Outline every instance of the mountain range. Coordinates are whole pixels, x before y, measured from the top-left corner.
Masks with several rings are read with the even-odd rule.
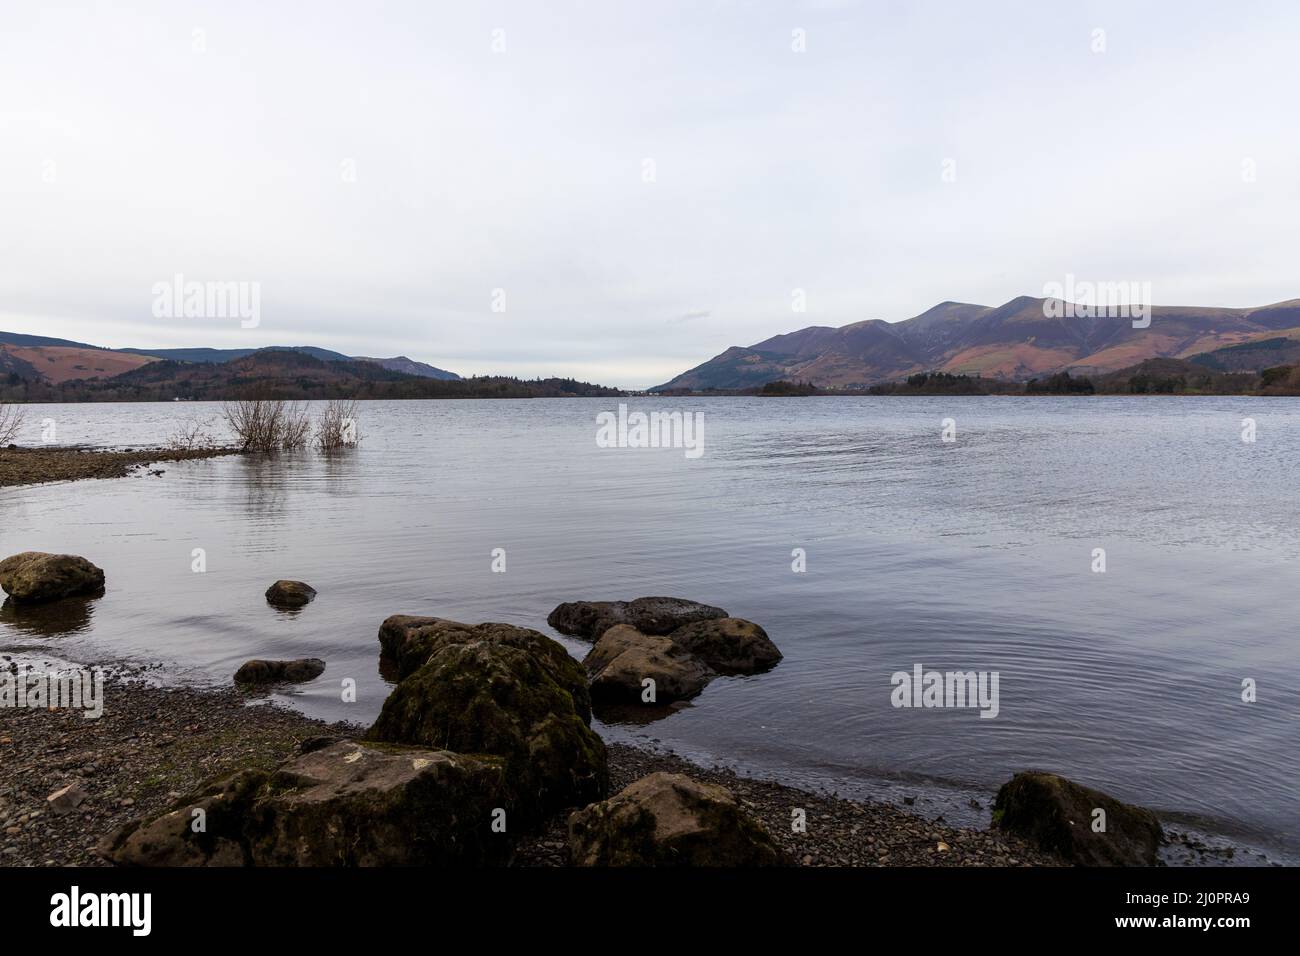
[[[200,365],[229,363],[263,351],[294,352],[307,355],[324,362],[359,362],[372,364],[389,371],[417,377],[448,381],[460,380],[460,375],[402,356],[391,358],[353,357],[325,349],[307,346],[234,349],[195,348],[167,349],[106,348],[63,339],[16,333],[0,332],[0,373],[17,376],[25,380],[60,385],[70,381],[114,378],[154,362],[166,361]]]
[[[1246,373],[1300,363],[1300,298],[1255,308],[1151,306],[1149,326],[1136,328],[1126,316],[1071,317],[1059,300],[1022,296],[996,307],[946,301],[915,317],[895,323],[872,319],[840,327],[814,326],[774,336],[751,346],[736,346],[654,388],[653,392],[727,391],[753,389],[778,381],[800,382],[831,390],[856,389],[897,382],[921,372],[942,372],[1018,383],[1064,373],[1100,377],[1155,359],[1186,360],[1219,373]],[[107,392],[106,384],[119,382],[127,393],[161,389],[165,380],[190,383],[205,393],[233,388],[244,373],[232,366],[220,374],[203,374],[256,357],[295,354],[322,364],[312,372],[333,391],[352,383],[387,381],[390,391],[405,377],[446,382],[462,381],[459,375],[403,356],[388,358],[353,356],[309,346],[250,349],[113,349],[57,338],[0,331],[0,374],[12,386],[24,383],[45,388],[86,385],[97,395]],[[259,363],[255,368],[289,373],[293,363]],[[483,380],[466,394],[484,388]],[[158,362],[167,368],[147,369]]]
[[[621,390],[560,378],[525,380],[502,376],[443,379],[391,370],[375,362],[362,359],[325,360],[304,349],[261,349],[227,361],[192,362],[133,355],[140,362],[133,369],[107,374],[112,368],[108,359],[91,358],[90,372],[104,371],[92,377],[68,378],[59,382],[22,373],[4,364],[13,357],[0,345],[0,402],[46,402],[226,401],[247,399],[296,400],[354,399],[377,400],[474,398],[478,399],[620,396]],[[87,355],[98,356],[103,352],[83,350]],[[71,348],[67,346],[40,346],[44,348]]]
[[[814,326],[778,335],[748,347],[736,346],[650,390],[655,392],[746,389],[781,380],[807,382],[823,388],[859,388],[898,380],[919,372],[936,371],[1022,381],[1060,373],[1103,375],[1155,358],[1187,359],[1219,371],[1253,371],[1300,361],[1300,298],[1252,309],[1183,306],[1151,306],[1149,327],[1135,329],[1131,318],[1118,316],[1068,317],[1060,301],[1022,295],[998,307],[946,301],[915,317],[894,323],[873,319],[839,327]]]

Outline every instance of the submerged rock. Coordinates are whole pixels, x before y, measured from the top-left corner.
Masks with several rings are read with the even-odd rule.
[[[746,814],[730,791],[719,786],[697,782],[684,775],[658,772],[640,779],[610,799],[574,813],[569,820],[570,859],[579,866],[695,866],[699,867],[768,866],[784,862],[780,851],[762,825]]]
[[[999,789],[993,808],[994,822],[1002,829],[1025,837],[1043,850],[1057,853],[1071,863],[1088,866],[1152,866],[1157,864],[1159,847],[1163,841],[1163,832],[1157,817],[1149,810],[1123,803],[1102,792],[1083,786],[1058,775],[1042,772],[1021,772]],[[1093,831],[1094,819],[1104,820],[1104,832]],[[1104,818],[1095,816],[1095,810],[1104,811]]]
[[[783,658],[780,652],[759,625],[741,619],[725,617],[688,623],[666,635],[647,634],[627,624],[615,625],[604,632],[583,661],[591,680],[591,695],[596,701],[661,703],[684,700],[696,696],[718,674],[753,674],[770,668]],[[646,679],[654,680],[654,701],[646,700]]]
[[[35,603],[100,592],[104,589],[105,577],[102,570],[84,558],[65,554],[60,555],[38,552],[23,552],[0,561],[0,587],[17,603]]]
[[[241,684],[301,683],[313,680],[325,671],[325,661],[318,659],[302,659],[287,661],[279,661],[255,659],[245,662],[234,675],[235,682]]]
[[[301,608],[310,603],[317,595],[317,591],[305,582],[286,580],[278,580],[266,591],[265,596],[268,603],[278,608]]]
[[[378,866],[477,865],[505,860],[510,850],[506,835],[492,832],[493,810],[501,805],[502,766],[497,759],[422,749],[369,744],[343,740],[298,756],[271,772],[247,769],[214,781],[159,815],[131,823],[108,840],[101,852],[110,861],[123,866]]]
[[[617,624],[627,624],[646,634],[663,635],[693,622],[727,617],[727,612],[719,608],[684,599],[668,597],[644,597],[628,602],[571,602],[558,605],[548,617],[548,624],[564,634],[596,640],[608,629]]]
[[[438,621],[420,626],[409,626],[396,648],[410,670],[386,700],[382,712],[367,734],[367,740],[437,747],[463,753],[490,754],[503,758],[512,815],[525,824],[537,822],[553,811],[602,799],[608,794],[608,772],[604,743],[590,728],[590,700],[582,667],[559,645],[537,632],[502,624],[467,625]],[[400,628],[389,619],[388,639],[392,645]]]

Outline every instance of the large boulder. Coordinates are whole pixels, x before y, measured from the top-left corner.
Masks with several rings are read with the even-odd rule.
[[[1042,772],[1021,772],[1000,788],[992,809],[996,826],[1026,838],[1043,850],[1057,853],[1068,861],[1084,866],[1152,866],[1158,863],[1158,850],[1163,840],[1163,832],[1157,817],[1149,810],[1123,803],[1102,792],[1083,786],[1058,775]],[[1104,811],[1104,831],[1097,832],[1092,829],[1097,809]]]
[[[584,660],[591,682],[591,696],[595,702],[645,702],[645,679],[654,680],[654,703],[664,703],[691,698],[699,694],[714,675],[705,665],[664,635],[647,635],[626,624],[618,624],[606,630]]]
[[[548,624],[564,634],[594,640],[615,624],[627,624],[646,634],[663,635],[692,622],[728,617],[725,610],[689,600],[669,597],[644,597],[628,602],[569,602],[557,606],[548,617]]]
[[[301,581],[279,580],[269,587],[265,594],[266,601],[276,608],[297,609],[305,606],[317,597],[317,591],[309,585]]]
[[[636,867],[691,866],[703,867],[768,866],[784,862],[783,855],[765,829],[743,811],[735,797],[723,787],[699,782],[680,774],[654,773],[637,781],[612,798],[572,814],[569,819],[569,840],[572,863],[582,866],[631,866]]]
[[[747,620],[726,617],[687,624],[671,632],[669,638],[674,644],[720,674],[754,674],[771,668],[781,660],[783,655],[760,626]]]
[[[320,659],[302,659],[283,661],[255,659],[245,662],[234,675],[235,682],[239,684],[256,685],[282,683],[300,683],[313,680],[325,671],[326,663]]]
[[[485,642],[497,646],[518,648],[533,654],[551,679],[571,695],[575,709],[587,724],[591,718],[590,695],[582,668],[561,645],[537,631],[502,623],[465,624],[441,618],[396,615],[387,619],[379,629],[380,653],[394,663],[399,681],[407,678],[425,664],[437,650],[453,645]]]
[[[273,772],[246,769],[210,783],[159,815],[129,824],[108,840],[101,853],[112,862],[127,866],[378,866],[477,865],[505,860],[510,850],[505,835],[493,832],[493,812],[499,805],[503,770],[498,760],[439,751],[368,744],[342,740],[292,759]]]
[[[589,704],[582,667],[558,645],[538,633],[505,625],[434,627],[429,634],[411,639],[429,641],[430,652],[425,662],[397,684],[367,735],[368,740],[444,748],[461,753],[492,754],[504,759],[512,818],[530,825],[559,809],[584,805],[607,796],[609,779],[604,742],[589,728]]]
[[[97,593],[103,590],[105,581],[104,572],[85,558],[64,554],[60,555],[38,552],[23,552],[0,561],[0,587],[17,603],[37,603],[80,595]]]

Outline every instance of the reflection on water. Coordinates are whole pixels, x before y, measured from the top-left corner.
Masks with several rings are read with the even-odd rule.
[[[632,410],[679,408],[705,415],[705,455],[694,461],[673,450],[597,448],[595,415],[610,404],[601,400],[361,403],[362,448],[337,456],[301,453],[171,464],[163,478],[0,490],[0,549],[82,553],[109,573],[107,594],[60,632],[0,611],[0,645],[58,637],[61,654],[163,660],[174,672],[226,685],[244,659],[323,657],[329,670],[288,700],[311,715],[369,722],[391,688],[379,669],[377,627],[391,613],[546,627],[546,615],[560,601],[672,594],[707,602],[761,623],[786,656],[769,674],[715,680],[691,705],[639,726],[623,714],[597,714],[607,739],[661,742],[691,756],[853,793],[892,793],[898,781],[939,780],[989,791],[1024,767],[1048,768],[1157,809],[1241,822],[1248,830],[1294,841],[1300,833],[1300,661],[1293,629],[1300,507],[1292,485],[1300,466],[1300,406],[1290,399],[1184,398],[634,399]],[[179,419],[215,416],[213,407],[49,406],[65,441],[137,446],[164,442]],[[922,667],[1000,672],[1000,716],[984,721],[971,711],[892,708],[890,674]],[[281,577],[311,582],[319,597],[295,616],[269,612],[263,592]],[[1238,424],[1246,414],[1258,421],[1258,442],[1241,443]],[[1260,682],[1257,704],[1239,699],[1244,677]],[[938,441],[943,418],[957,420],[957,443]],[[807,573],[791,571],[792,549],[806,549]],[[1106,549],[1107,573],[1092,573],[1094,548]],[[495,548],[507,551],[507,573],[491,572]],[[206,573],[192,570],[194,548],[206,552]],[[554,635],[579,658],[589,645]],[[355,704],[340,693],[345,678],[357,683]]]
[[[688,700],[669,704],[648,705],[613,702],[593,702],[593,716],[599,721],[609,725],[620,725],[637,727],[650,725],[670,717],[692,706]]]
[[[304,611],[304,607],[297,607],[273,604],[268,601],[268,605],[275,614],[289,618],[295,618],[301,615]]]
[[[321,456],[321,466],[326,490],[333,494],[347,495],[352,492],[355,480],[358,476],[362,461],[360,450],[356,448],[343,448]]]
[[[74,597],[43,604],[19,604],[8,598],[0,607],[0,624],[14,633],[40,637],[57,637],[84,633],[90,631],[95,602],[102,595]]]

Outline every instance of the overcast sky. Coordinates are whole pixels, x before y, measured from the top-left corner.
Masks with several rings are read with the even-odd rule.
[[[996,304],[1065,279],[1150,282],[1156,303],[1249,306],[1300,296],[1299,3],[1282,2],[744,2],[657,0],[363,3],[182,2],[77,4],[0,0],[0,328],[122,347],[314,345],[371,356],[405,355],[465,374],[566,375],[630,388],[657,384],[727,348],[805,326],[908,318],[945,299]],[[188,280],[259,282],[262,323],[252,330],[229,318],[155,318],[153,285],[180,273]],[[806,312],[793,311],[793,290],[805,290]]]

